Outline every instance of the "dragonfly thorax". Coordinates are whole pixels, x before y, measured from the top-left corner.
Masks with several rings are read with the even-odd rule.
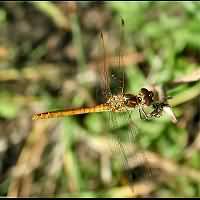
[[[148,106],[152,105],[153,101],[153,92],[146,89],[147,88],[142,88],[139,93],[138,95],[131,94],[127,93],[123,94],[113,95],[110,97],[106,103],[108,104],[111,111],[116,112],[123,112],[132,109],[136,108],[138,106]]]
[[[118,95],[112,95],[108,100],[106,103],[109,105],[111,111],[116,112],[122,112],[127,110],[126,105],[126,97],[124,95],[120,94]]]

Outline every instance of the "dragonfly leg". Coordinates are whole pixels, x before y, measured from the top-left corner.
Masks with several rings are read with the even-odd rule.
[[[141,109],[139,108],[140,119],[143,120],[144,119],[141,112]]]
[[[148,116],[150,118],[160,118],[162,116],[160,114],[153,111],[154,112],[149,113]]]
[[[149,114],[151,117],[155,117],[159,118],[160,117],[163,110],[163,106],[165,106],[161,103],[158,103],[158,102],[153,105],[154,110]]]
[[[151,115],[147,114],[142,107],[139,107],[139,111],[140,117],[141,119],[150,120],[151,119]]]

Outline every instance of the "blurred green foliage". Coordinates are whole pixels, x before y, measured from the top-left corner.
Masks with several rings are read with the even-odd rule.
[[[102,5],[104,10],[112,17],[105,29],[110,30],[114,37],[119,37],[120,21],[121,16],[125,21],[125,38],[124,49],[141,52],[145,58],[144,64],[129,64],[124,68],[127,81],[126,90],[137,94],[140,88],[149,84],[154,84],[165,87],[168,95],[173,97],[174,110],[181,124],[172,124],[166,116],[150,121],[140,121],[138,112],[133,111],[132,116],[137,127],[133,134],[137,133],[137,145],[144,149],[154,152],[162,157],[173,160],[178,166],[185,165],[198,170],[200,169],[200,157],[197,149],[188,160],[186,156],[189,134],[193,128],[187,128],[194,119],[194,115],[200,115],[198,108],[200,88],[199,81],[192,81],[188,83],[174,84],[173,81],[190,74],[199,68],[200,37],[200,23],[199,2],[106,2]],[[86,65],[91,62],[89,48],[92,52],[92,43],[99,42],[99,35],[84,27],[84,17],[88,12],[84,9],[89,3],[76,3],[79,11],[71,16],[67,20],[55,3],[51,2],[32,2],[25,5],[21,2],[9,6],[5,4],[0,7],[0,24],[6,24],[5,32],[9,32],[9,26],[17,26],[18,22],[22,23],[23,19],[19,13],[29,6],[39,12],[41,19],[43,15],[50,20],[46,26],[50,25],[49,30],[43,30],[39,31],[43,24],[37,25],[35,33],[31,33],[31,28],[26,27],[17,34],[12,39],[11,34],[0,34],[1,46],[10,46],[14,55],[11,60],[0,62],[0,67],[7,69],[14,68],[23,77],[19,78],[12,76],[11,82],[1,80],[0,93],[0,116],[3,122],[24,117],[20,115],[22,110],[31,113],[34,106],[26,99],[27,95],[37,99],[41,104],[37,104],[41,110],[51,110],[57,108],[85,106],[93,102],[94,97],[90,94],[95,93],[90,83],[81,84],[76,75],[88,70]],[[68,177],[63,169],[59,171],[57,180],[59,187],[56,196],[71,196],[72,192],[66,193],[66,186],[72,182],[77,191],[76,196],[95,197],[99,195],[115,196],[110,191],[113,185],[107,186],[100,182],[100,162],[92,152],[78,152],[76,145],[81,142],[81,138],[97,138],[102,136],[111,137],[119,137],[126,143],[128,139],[127,131],[130,131],[129,118],[125,116],[113,121],[117,124],[109,124],[110,116],[103,113],[96,113],[75,117],[71,117],[58,121],[60,127],[58,136],[63,144],[68,166]],[[200,181],[196,182],[188,177],[177,177],[170,178],[167,183],[158,185],[152,195],[159,196],[183,196],[192,197],[200,195]],[[26,79],[22,75],[22,69],[32,65],[50,63],[55,64],[55,68],[59,68],[62,75],[50,83],[46,80],[36,80],[32,77]],[[72,52],[75,54],[73,62],[66,63],[67,45],[71,45]],[[114,178],[111,184],[116,183],[121,174],[123,169],[119,167],[113,168]],[[0,194],[4,196],[8,187],[7,180],[12,181],[8,178],[1,184]],[[46,38],[53,36],[52,45],[56,46],[52,53]],[[65,34],[71,24],[71,38]],[[70,79],[73,83],[70,89],[68,85],[72,82],[65,82]],[[42,32],[46,34],[43,39],[39,37]],[[187,110],[189,114],[189,120],[185,119]],[[40,38],[42,40],[37,43],[35,38]],[[108,41],[107,46],[111,45],[112,40]],[[12,20],[15,15],[20,18]],[[199,120],[193,125],[198,126]],[[2,160],[0,165],[6,162]],[[191,112],[187,109],[192,107]],[[80,159],[81,155],[86,157]],[[147,69],[148,73],[143,73]],[[93,6],[98,8],[100,5]],[[87,10],[93,9],[92,6]],[[17,10],[12,11],[13,7]]]

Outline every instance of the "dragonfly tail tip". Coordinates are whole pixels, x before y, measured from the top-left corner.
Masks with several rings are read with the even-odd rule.
[[[34,114],[32,117],[32,120],[37,120],[38,118],[38,116]]]

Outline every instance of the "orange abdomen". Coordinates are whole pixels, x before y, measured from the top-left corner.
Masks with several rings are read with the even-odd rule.
[[[106,104],[101,104],[93,107],[83,108],[68,109],[55,111],[46,112],[35,114],[33,115],[32,119],[35,120],[41,119],[56,118],[60,117],[76,115],[95,112],[100,112],[109,111],[109,106]]]

